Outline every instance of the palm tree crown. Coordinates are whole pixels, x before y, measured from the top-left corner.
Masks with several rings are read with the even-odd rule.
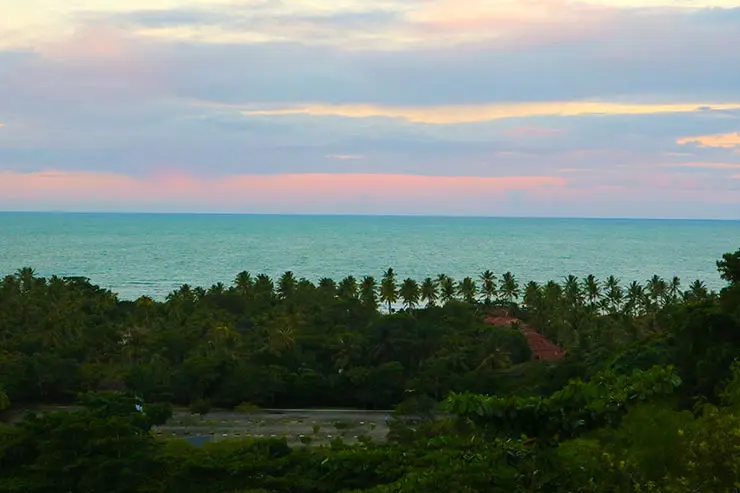
[[[433,306],[439,298],[438,291],[438,287],[436,281],[430,277],[427,277],[423,282],[421,286],[421,290],[420,295],[422,300],[426,302],[427,306]]]
[[[392,310],[392,305],[398,301],[398,295],[395,274],[392,268],[390,268],[385,272],[381,281],[380,292],[380,300],[387,303],[389,314]]]
[[[494,272],[487,270],[480,274],[481,286],[481,293],[484,298],[484,302],[489,306],[491,302],[496,295],[496,284]]]
[[[403,302],[404,306],[408,309],[413,309],[419,303],[420,293],[418,282],[413,279],[407,278],[402,283],[399,290],[399,295]]]

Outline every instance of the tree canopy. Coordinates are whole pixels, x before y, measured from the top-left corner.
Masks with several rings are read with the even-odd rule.
[[[310,282],[289,272],[275,281],[264,275],[238,274],[231,286],[217,284],[208,289],[183,286],[161,301],[143,297],[129,303],[81,278],[39,277],[26,268],[0,281],[0,409],[5,417],[30,404],[76,403],[77,408],[39,411],[0,425],[0,492],[166,493],[211,492],[460,492],[635,493],[732,492],[740,482],[740,279],[740,250],[725,256],[716,264],[727,285],[717,294],[698,281],[684,285],[676,278],[647,277],[643,283],[626,283],[613,276],[601,281],[592,276],[521,284],[509,271],[498,277],[491,271],[457,280],[445,275],[399,281],[391,268],[377,282],[371,277]],[[386,441],[364,438],[350,445],[337,438],[329,446],[292,445],[280,438],[221,439],[201,447],[152,433],[171,417],[171,405],[189,405],[192,412],[204,415],[214,406],[333,406],[396,409]],[[567,350],[563,359],[534,361],[525,333],[534,330]],[[514,320],[509,326],[486,321]]]

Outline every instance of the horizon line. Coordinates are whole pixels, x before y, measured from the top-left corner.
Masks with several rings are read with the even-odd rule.
[[[0,210],[0,214],[5,214],[90,215],[126,215],[191,216],[268,216],[291,217],[342,217],[385,218],[419,218],[442,219],[556,219],[579,220],[634,220],[657,221],[712,221],[739,222],[740,218],[665,217],[609,216],[579,216],[497,215],[443,214],[405,213],[330,213],[270,212],[226,212],[204,211],[97,211],[72,210]]]

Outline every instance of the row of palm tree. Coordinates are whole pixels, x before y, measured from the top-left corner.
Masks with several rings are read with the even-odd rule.
[[[562,285],[551,281],[543,285],[533,282],[526,284],[524,292],[524,304],[529,307],[534,307],[545,303],[551,306],[564,303],[571,307],[585,307],[600,313],[615,313],[622,312],[635,316],[659,309],[667,305],[679,302],[706,298],[710,293],[703,281],[694,281],[687,290],[682,291],[680,278],[674,276],[669,282],[656,274],[643,285],[635,281],[623,288],[616,276],[609,276],[602,284],[592,274],[581,280],[571,275],[566,277]]]
[[[680,301],[707,297],[710,293],[705,284],[698,280],[693,282],[686,291],[682,291],[680,278],[674,276],[669,282],[656,274],[643,285],[635,281],[624,287],[614,275],[601,282],[592,274],[581,279],[573,275],[567,276],[562,283],[551,281],[545,283],[529,282],[521,290],[519,282],[511,272],[504,272],[499,279],[491,270],[484,271],[476,279],[469,277],[457,280],[445,274],[425,278],[420,282],[411,278],[399,280],[393,268],[388,268],[379,281],[374,276],[365,276],[359,280],[353,276],[346,277],[338,283],[328,278],[321,278],[316,286],[305,279],[299,279],[290,271],[284,273],[275,285],[268,275],[261,274],[254,277],[246,271],[236,276],[232,289],[241,294],[274,296],[282,300],[289,300],[303,287],[313,287],[339,299],[356,299],[368,306],[376,307],[385,306],[390,313],[399,304],[408,309],[413,309],[421,305],[432,306],[456,300],[487,305],[498,304],[511,304],[522,300],[525,306],[532,307],[541,300],[562,301],[571,306],[582,306],[604,313],[623,311],[634,315]],[[220,283],[211,287],[211,292],[224,291],[225,287]]]

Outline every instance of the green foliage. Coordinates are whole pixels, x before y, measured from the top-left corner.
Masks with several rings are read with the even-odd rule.
[[[191,403],[190,408],[190,412],[193,414],[197,414],[201,416],[201,418],[210,412],[212,406],[210,401],[206,399],[197,399]]]
[[[0,412],[10,407],[11,402],[4,390],[2,386],[0,386]]]
[[[147,419],[152,426],[159,426],[163,425],[171,418],[173,413],[171,405],[167,403],[152,403],[143,405],[143,411]]]
[[[495,432],[515,436],[523,434],[545,440],[568,438],[601,426],[617,424],[622,414],[637,402],[642,402],[662,396],[670,396],[682,382],[672,367],[655,367],[647,371],[635,370],[631,375],[622,375],[607,371],[597,374],[588,383],[579,379],[571,381],[561,390],[548,397],[489,396],[467,393],[451,394],[445,402],[445,408],[448,412],[485,424]]]
[[[260,407],[254,404],[247,402],[243,402],[234,408],[235,411],[245,413],[250,413],[255,412],[260,410]]]
[[[722,260],[717,261],[717,266],[721,276],[725,280],[732,286],[740,284],[740,248],[736,252],[723,254]]]
[[[79,408],[27,416],[16,425],[0,425],[0,492],[237,493],[421,492],[602,493],[714,493],[736,491],[740,482],[740,303],[737,288],[738,253],[725,255],[717,266],[729,285],[717,296],[697,281],[682,295],[678,278],[668,282],[657,276],[623,287],[618,279],[568,276],[562,282],[530,283],[521,292],[518,281],[507,271],[496,284],[492,271],[456,282],[445,275],[419,284],[409,278],[399,285],[391,268],[379,284],[372,278],[323,279],[316,285],[287,272],[275,284],[268,276],[240,273],[231,288],[217,284],[206,290],[184,286],[161,303],[145,297],[125,303],[83,279],[37,278],[29,268],[0,281],[0,410],[11,402],[71,402],[77,397]],[[169,403],[183,403],[202,416],[215,404],[249,412],[254,406],[349,405],[396,410],[388,440],[374,440],[357,429],[357,445],[336,438],[327,446],[318,441],[321,424],[313,423],[314,437],[300,436],[285,440],[227,439],[197,447],[176,439],[155,439],[150,427],[163,424],[173,414]],[[568,356],[554,363],[534,362],[521,328],[534,327],[566,347]],[[500,309],[524,320],[514,329],[484,325],[484,314]],[[380,300],[390,311],[400,300],[408,309],[386,314],[377,313]],[[349,422],[336,422],[333,426],[352,442]],[[144,398],[143,412],[137,412],[135,394]],[[523,294],[524,306],[514,304]]]
[[[40,416],[30,415],[9,433],[5,431],[0,450],[3,466],[0,470],[0,491],[23,492],[76,491],[83,492],[133,492],[153,474],[155,444],[149,434],[146,420],[134,410],[124,411],[128,400],[124,397],[109,395],[86,397],[85,408],[79,411],[46,413]]]
[[[275,284],[267,275],[238,274],[232,287],[217,284],[208,289],[183,287],[171,293],[163,303],[144,296],[133,302],[122,301],[82,279],[39,278],[28,269],[0,280],[0,382],[11,402],[38,403],[71,403],[77,393],[93,390],[131,391],[146,401],[188,405],[202,397],[217,407],[233,407],[248,401],[258,407],[347,407],[390,408],[402,401],[409,387],[438,400],[451,390],[462,390],[470,382],[490,380],[494,370],[529,359],[528,347],[521,333],[487,328],[475,303],[472,279],[463,282],[468,303],[456,302],[455,285],[446,305],[439,307],[436,283],[430,279],[423,291],[413,279],[405,279],[399,288],[395,273],[389,268],[379,286],[373,277],[343,279],[339,284],[325,278],[316,285],[287,271]],[[409,310],[384,315],[377,311],[380,299],[391,309],[400,300]],[[425,310],[416,309],[422,298],[431,306]]]

